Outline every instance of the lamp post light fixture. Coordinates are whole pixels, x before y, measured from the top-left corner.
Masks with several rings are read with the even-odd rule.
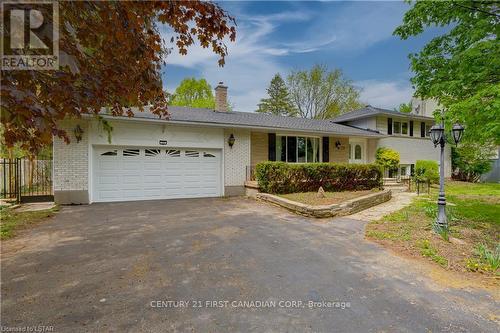
[[[437,220],[434,227],[437,232],[448,231],[448,224],[447,220],[445,206],[446,208],[446,203],[444,185],[444,150],[446,142],[446,135],[444,129],[444,119],[442,119],[441,124],[437,124],[431,127],[430,132],[430,136],[433,143],[436,148],[439,144],[441,149],[440,154],[440,188],[438,198],[438,213]],[[456,145],[460,142],[463,134],[464,128],[461,124],[456,124],[452,126],[451,134]]]

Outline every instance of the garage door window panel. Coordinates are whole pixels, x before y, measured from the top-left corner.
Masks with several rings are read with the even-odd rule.
[[[124,149],[123,152],[123,156],[128,157],[139,156],[140,154],[140,150],[138,149]]]
[[[199,152],[197,151],[190,151],[186,150],[185,152],[185,156],[188,157],[199,157]]]
[[[180,150],[167,150],[166,153],[167,157],[180,157],[181,155]]]
[[[108,151],[101,153],[101,156],[117,156],[117,150],[110,150],[112,151]]]
[[[159,155],[160,153],[160,149],[145,149],[145,156],[148,157],[154,157]]]

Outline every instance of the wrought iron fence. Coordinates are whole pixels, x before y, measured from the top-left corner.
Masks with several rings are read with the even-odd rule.
[[[0,164],[1,166],[1,173],[0,177],[2,182],[0,185],[0,197],[6,199],[14,199],[19,202],[48,201],[53,200],[52,171],[52,160],[42,160],[22,158],[16,159],[2,159]]]
[[[20,172],[19,168],[20,164],[17,159],[1,159],[0,168],[1,175],[0,180],[0,198],[5,199],[15,199],[16,201],[20,201],[19,195],[20,193],[19,189],[20,183],[19,178]]]

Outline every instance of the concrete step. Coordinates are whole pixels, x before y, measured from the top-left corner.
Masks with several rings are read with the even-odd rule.
[[[390,182],[385,182],[383,185],[384,189],[389,189],[393,192],[404,192],[408,191],[408,187],[407,184],[400,183],[396,182],[388,181]]]

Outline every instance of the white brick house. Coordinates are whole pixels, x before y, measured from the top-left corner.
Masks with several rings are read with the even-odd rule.
[[[157,199],[205,197],[243,195],[248,168],[265,160],[281,160],[291,163],[316,162],[368,163],[373,161],[376,148],[383,145],[397,149],[401,154],[403,164],[412,165],[418,159],[438,159],[438,154],[428,138],[389,135],[383,127],[383,115],[361,118],[350,121],[302,119],[247,112],[226,112],[227,87],[220,85],[216,89],[216,110],[175,107],[169,107],[170,119],[165,120],[147,112],[135,112],[135,117],[114,117],[103,114],[113,126],[111,142],[97,120],[91,117],[61,123],[72,137],[69,145],[58,139],[54,138],[54,195],[56,201],[64,204]],[[72,134],[78,126],[84,131],[79,141]],[[395,115],[394,120],[404,116],[388,111]],[[432,124],[432,119],[426,118],[425,123]]]

